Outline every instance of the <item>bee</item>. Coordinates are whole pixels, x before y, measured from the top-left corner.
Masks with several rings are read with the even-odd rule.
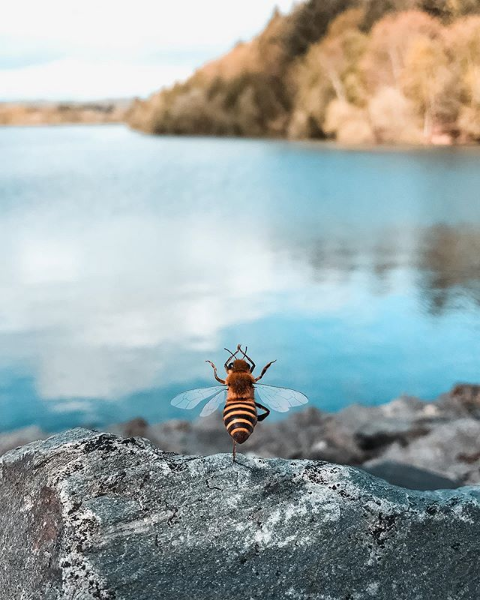
[[[213,368],[215,379],[222,385],[212,387],[189,390],[178,395],[170,402],[173,406],[189,410],[194,408],[202,402],[208,401],[199,415],[204,418],[217,410],[220,405],[224,404],[223,417],[224,424],[233,441],[233,461],[236,461],[236,444],[243,444],[250,436],[254,430],[256,423],[265,420],[270,414],[269,408],[281,412],[286,412],[292,407],[302,405],[308,402],[307,397],[300,392],[286,388],[266,385],[258,383],[276,360],[269,362],[262,370],[258,377],[254,377],[253,372],[256,366],[247,353],[248,348],[242,349],[239,343],[234,353],[225,348],[230,355],[224,365],[227,376],[224,381],[218,376],[216,367],[213,362],[206,360]],[[256,395],[266,406],[256,402]],[[243,356],[237,358],[239,351]],[[263,412],[259,415],[257,409]]]

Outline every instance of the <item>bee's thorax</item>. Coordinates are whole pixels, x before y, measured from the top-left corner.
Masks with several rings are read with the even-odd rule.
[[[253,398],[253,389],[254,377],[249,373],[231,371],[225,380],[228,387],[228,398]]]

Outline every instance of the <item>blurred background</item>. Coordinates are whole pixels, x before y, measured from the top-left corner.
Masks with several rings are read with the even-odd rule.
[[[460,382],[475,384],[480,378],[480,0],[310,0],[306,2],[258,0],[169,3],[140,0],[134,4],[19,0],[4,7],[0,30],[0,288],[0,432],[36,427],[34,436],[79,425],[101,427],[141,417],[140,427],[173,419],[194,419],[198,414],[172,408],[170,399],[184,389],[212,385],[212,372],[205,359],[224,365],[224,346],[246,345],[258,366],[277,358],[264,382],[302,390],[320,411],[336,412],[351,405],[378,406],[406,394],[430,402]]]

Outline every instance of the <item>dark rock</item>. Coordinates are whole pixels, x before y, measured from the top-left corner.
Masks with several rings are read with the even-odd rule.
[[[368,472],[387,481],[388,483],[408,489],[421,490],[429,490],[450,489],[460,487],[462,482],[443,477],[425,469],[421,469],[405,464],[387,461],[377,462],[369,467],[362,467]]]
[[[438,403],[439,409],[457,416],[471,416],[480,420],[480,385],[466,384],[458,384],[449,392],[440,396]]]
[[[159,451],[146,440],[75,430],[7,453],[0,461],[0,587],[3,600],[121,600],[261,598],[266,600],[279,598],[333,600],[360,599],[476,599],[480,588],[480,489],[470,488],[432,492],[410,491],[395,487],[360,470],[321,462],[239,457],[238,464],[232,464],[230,455],[216,455],[204,458],[180,456]]]
[[[391,445],[378,460],[369,461],[364,465],[369,468],[381,462],[388,461],[411,465],[421,469],[426,469],[453,480],[457,480],[465,484],[475,484],[480,483],[480,421],[472,418],[463,418],[439,425],[426,436],[413,440],[407,447],[397,443]]]
[[[427,403],[412,397],[403,397],[382,405],[369,407],[358,405],[352,405],[341,411],[334,417],[337,423],[350,431],[359,448],[364,454],[364,460],[379,455],[391,444],[395,442],[406,445],[416,438],[427,434],[434,426],[443,421],[444,417],[435,403]]]
[[[287,418],[278,421],[259,423],[254,434],[242,448],[245,453],[265,457],[300,458],[311,458],[340,463],[358,464],[362,461],[363,455],[356,444],[351,433],[347,430],[330,415],[322,412],[312,406],[304,410],[294,413]]]
[[[137,417],[126,422],[121,423],[113,425],[109,427],[109,431],[116,434],[120,435],[124,437],[146,437],[149,429],[149,425],[147,421],[141,417]]]

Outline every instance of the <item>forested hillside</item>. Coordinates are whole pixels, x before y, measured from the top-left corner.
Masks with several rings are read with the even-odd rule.
[[[343,143],[475,143],[480,141],[480,0],[310,0],[297,6],[290,15],[274,14],[264,31],[250,42],[238,44],[231,52],[201,68],[187,81],[157,93],[145,101],[136,101],[128,115],[131,126],[151,133],[247,136],[289,137],[294,139],[331,138]]]

